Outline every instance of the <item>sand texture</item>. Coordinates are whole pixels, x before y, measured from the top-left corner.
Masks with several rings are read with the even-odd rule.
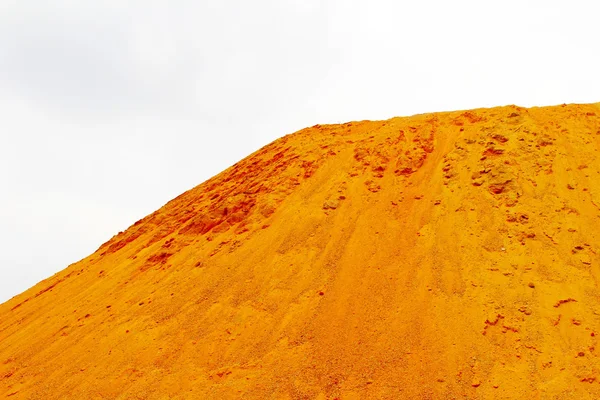
[[[0,306],[0,398],[24,399],[600,399],[600,104],[528,108],[513,106],[429,114],[387,120],[313,126],[277,140],[209,180],[178,197],[105,243],[93,254]]]

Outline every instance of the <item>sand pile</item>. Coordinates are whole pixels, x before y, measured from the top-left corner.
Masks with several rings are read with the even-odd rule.
[[[102,245],[95,253],[0,306],[0,397],[14,399],[381,399],[525,398],[600,399],[600,137],[600,103],[526,109],[513,106],[311,127],[279,139],[206,182],[180,196]]]

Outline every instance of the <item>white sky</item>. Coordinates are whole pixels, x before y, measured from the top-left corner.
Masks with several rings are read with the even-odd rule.
[[[117,232],[274,139],[310,125],[366,119],[380,119],[425,112],[514,104],[526,106],[600,101],[600,4],[599,0],[481,1],[286,0],[172,1],[36,1],[0,0],[0,303],[89,254]]]

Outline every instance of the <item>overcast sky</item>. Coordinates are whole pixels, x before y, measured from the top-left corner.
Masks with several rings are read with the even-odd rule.
[[[0,0],[0,303],[96,250],[103,242],[184,191],[204,181],[272,140],[307,126],[364,119],[386,119],[398,115],[511,104],[527,106],[600,101],[600,30],[598,1],[506,1],[352,1],[348,0],[100,1]]]

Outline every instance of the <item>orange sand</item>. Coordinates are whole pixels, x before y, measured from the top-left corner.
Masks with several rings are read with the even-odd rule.
[[[600,399],[600,256],[600,103],[526,109],[513,106],[312,127],[279,139],[210,180],[185,193],[107,242],[95,253],[0,306],[0,398],[21,399],[573,399]]]

